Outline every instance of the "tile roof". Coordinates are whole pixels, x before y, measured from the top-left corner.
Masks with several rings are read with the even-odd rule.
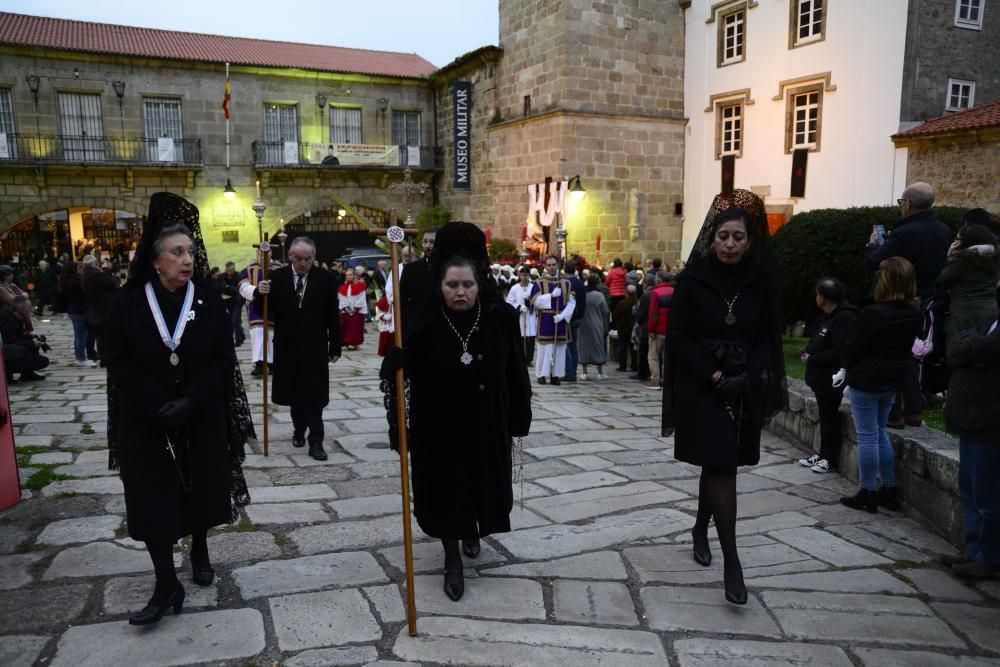
[[[42,17],[0,12],[0,45],[14,45],[83,52],[201,62],[210,62],[269,67],[289,67],[309,70],[413,78],[428,78],[436,69],[432,63],[415,54],[378,51],[173,31]]]
[[[1000,127],[1000,100],[989,104],[985,104],[930,120],[921,125],[900,133],[893,135],[893,139],[904,139],[925,136],[959,133],[994,127]]]

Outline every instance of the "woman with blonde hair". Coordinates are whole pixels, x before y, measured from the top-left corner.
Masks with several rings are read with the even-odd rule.
[[[874,513],[880,505],[892,510],[898,509],[893,448],[888,439],[887,422],[897,393],[902,387],[906,370],[912,362],[912,347],[915,339],[922,331],[923,316],[919,309],[920,299],[917,293],[916,273],[912,264],[902,257],[889,257],[882,261],[876,274],[873,296],[875,303],[862,310],[853,327],[845,348],[844,359],[850,404],[857,435],[859,490],[855,495],[841,498],[840,502],[848,507]]]

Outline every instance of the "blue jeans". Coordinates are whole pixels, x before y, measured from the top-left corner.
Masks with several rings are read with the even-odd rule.
[[[859,476],[859,486],[863,489],[874,491],[878,489],[876,477],[880,477],[883,486],[895,486],[894,452],[888,438],[887,421],[895,399],[895,392],[867,392],[851,387],[849,391],[850,403],[856,429]]]
[[[578,339],[581,321],[570,321],[572,340],[567,344],[566,351],[565,377],[576,379],[579,359]]]
[[[967,556],[994,567],[1000,567],[1000,488],[996,485],[1000,471],[1000,443],[977,442],[961,436],[960,444],[959,489],[965,511],[965,539]]]
[[[73,326],[74,336],[74,356],[77,361],[87,361],[87,341],[88,333],[85,315],[81,314],[69,314]]]

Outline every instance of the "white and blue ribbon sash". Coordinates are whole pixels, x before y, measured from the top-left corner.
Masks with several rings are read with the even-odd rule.
[[[188,321],[188,317],[192,307],[194,295],[194,285],[190,280],[187,284],[187,289],[181,312],[179,316],[172,336],[168,333],[164,317],[155,296],[152,283],[148,282],[145,286],[146,297],[157,328],[164,343],[173,353],[179,345]]]

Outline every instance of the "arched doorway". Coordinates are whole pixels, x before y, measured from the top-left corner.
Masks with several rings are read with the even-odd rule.
[[[27,263],[33,266],[41,259],[58,257],[64,254],[78,261],[88,250],[100,259],[107,259],[117,264],[127,264],[141,235],[145,218],[141,215],[120,209],[88,207],[71,207],[48,211],[23,220],[0,232],[0,257],[6,262],[15,264]]]
[[[346,209],[335,205],[318,210],[309,211],[285,223],[285,231],[290,239],[302,235],[310,237],[316,244],[318,261],[329,263],[356,248],[374,247],[374,238],[369,233],[370,226],[381,227],[387,226],[390,212],[379,209],[351,204],[351,209],[360,216],[364,216],[366,220],[359,219]]]

